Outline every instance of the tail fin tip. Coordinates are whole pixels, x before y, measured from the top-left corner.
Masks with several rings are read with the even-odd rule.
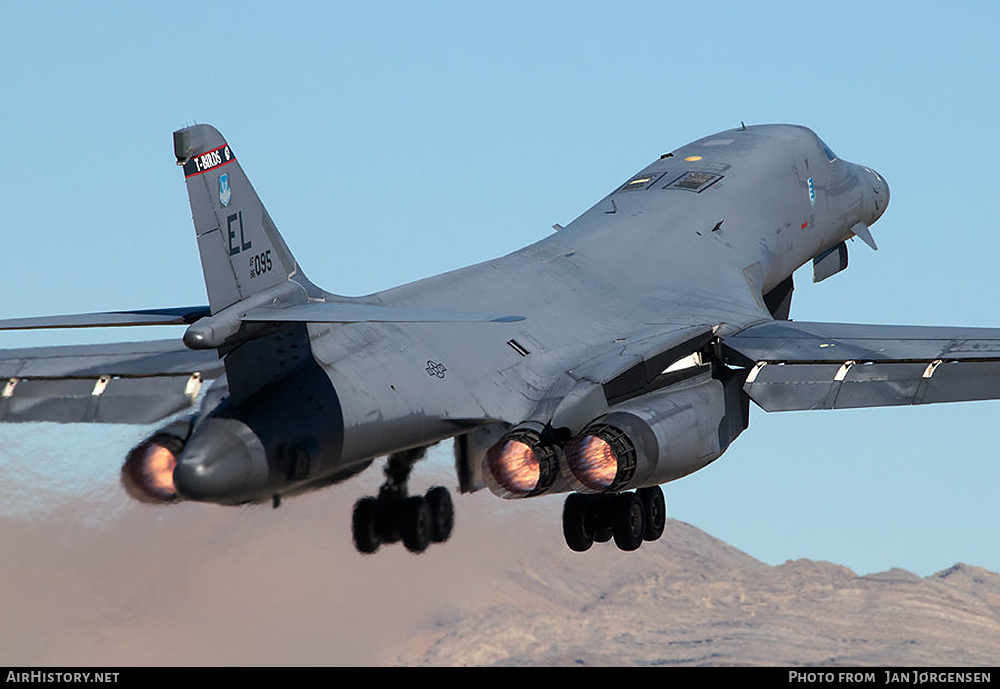
[[[253,295],[288,281],[295,281],[310,295],[323,293],[305,277],[278,231],[228,143],[218,130],[207,124],[197,124],[174,131],[173,140],[176,160],[183,168],[211,311],[215,313]]]

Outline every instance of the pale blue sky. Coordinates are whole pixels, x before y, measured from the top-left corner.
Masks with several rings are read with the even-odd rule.
[[[565,224],[657,155],[697,138],[741,123],[790,122],[811,126],[845,159],[873,166],[893,190],[890,208],[874,229],[878,253],[855,241],[848,271],[816,286],[806,270],[798,277],[792,316],[804,320],[999,326],[996,277],[996,154],[1000,137],[996,3],[714,3],[478,2],[353,3],[8,3],[0,29],[4,297],[0,316],[12,316],[203,303],[205,296],[181,173],[172,162],[171,131],[192,122],[210,122],[224,132],[309,278],[334,292],[358,295],[500,255],[548,234],[553,223]],[[666,487],[670,512],[770,563],[798,557],[834,560],[865,573],[898,565],[926,575],[960,560],[1000,571],[997,431],[1000,402],[925,408],[769,415],[754,408],[750,427],[721,460],[702,472]],[[60,334],[2,334],[0,346],[68,341]],[[32,432],[73,439],[73,428],[32,427]],[[117,468],[119,453],[90,460]],[[90,341],[108,334],[83,332],[74,341]]]

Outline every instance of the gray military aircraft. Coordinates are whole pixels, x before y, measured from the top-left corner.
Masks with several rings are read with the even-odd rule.
[[[449,538],[454,520],[451,494],[444,487],[409,496],[407,485],[412,466],[432,444],[453,437],[460,491],[488,488],[506,499],[567,492],[562,519],[566,543],[577,552],[611,539],[624,551],[661,536],[665,520],[662,484],[692,473],[719,457],[748,425],[750,400],[768,411],[916,404],[1000,397],[1000,330],[797,322],[789,320],[794,271],[811,261],[816,282],[847,267],[847,241],[855,236],[875,249],[870,229],[890,200],[887,183],[874,170],[841,160],[809,129],[791,125],[743,126],[695,141],[653,161],[564,228],[510,255],[363,297],[349,298],[324,291],[306,279],[223,136],[209,125],[197,125],[174,132],[174,152],[185,176],[208,297],[207,306],[0,320],[0,329],[185,324],[184,340],[18,349],[0,352],[0,419],[149,424],[172,420],[127,454],[121,476],[130,494],[144,501],[162,503],[191,500],[230,505],[267,501],[336,483],[388,456],[380,495],[358,500],[353,517],[353,542],[364,553],[400,539],[414,553]]]

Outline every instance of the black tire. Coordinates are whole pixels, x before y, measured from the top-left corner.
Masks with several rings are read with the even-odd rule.
[[[591,508],[590,512],[591,524],[594,534],[594,541],[598,543],[605,543],[611,541],[613,537],[612,515],[612,509],[616,495],[600,494],[591,496]]]
[[[430,507],[431,515],[431,538],[433,542],[441,543],[447,541],[451,536],[454,525],[454,509],[450,493],[446,487],[437,486],[430,489],[426,495],[426,499]]]
[[[594,541],[594,532],[592,527],[590,514],[591,508],[591,501],[590,496],[573,492],[565,499],[563,511],[563,531],[565,540],[569,548],[576,552],[584,552],[592,546]]]
[[[665,528],[667,512],[663,492],[659,485],[640,489],[636,492],[643,506],[645,524],[642,538],[647,541],[655,541],[661,537]]]
[[[421,496],[407,498],[404,504],[402,530],[402,539],[405,547],[410,551],[416,553],[422,553],[429,545],[431,541],[432,525],[432,518],[430,506],[426,499]]]
[[[376,499],[369,496],[358,500],[353,509],[352,522],[352,535],[356,549],[363,554],[370,554],[376,552],[381,544],[381,540],[378,534],[377,526],[378,514],[378,503]]]
[[[638,496],[632,492],[626,492],[618,495],[612,507],[612,523],[614,531],[614,539],[617,546],[624,551],[635,551],[641,544],[643,539],[644,525],[644,512],[642,504]]]

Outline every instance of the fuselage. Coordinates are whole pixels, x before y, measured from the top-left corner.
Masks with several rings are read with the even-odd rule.
[[[557,399],[580,386],[577,368],[613,369],[618,354],[673,333],[702,327],[724,336],[771,317],[763,297],[805,263],[851,236],[857,223],[872,224],[885,208],[889,191],[880,175],[836,158],[815,134],[802,126],[772,125],[731,130],[698,140],[657,159],[558,232],[507,256],[370,295],[358,301],[387,306],[518,315],[524,320],[494,323],[370,323],[293,325],[229,354],[257,382],[224,402],[195,431],[174,476],[184,497],[224,503],[259,499],[331,481],[367,464],[374,457],[433,443],[485,423],[512,426],[530,418],[543,423]],[[233,466],[207,489],[210,466]]]
[[[884,208],[875,209],[873,185],[885,199],[889,193],[876,173],[836,158],[812,131],[798,126],[774,125],[727,131],[692,143],[654,161],[559,232],[504,257],[378,293],[370,298],[384,305],[509,313],[525,316],[522,322],[472,326],[460,324],[309,326],[313,352],[338,391],[344,410],[345,437],[341,460],[348,463],[454,434],[455,423],[493,420],[513,424],[525,418],[568,369],[629,342],[672,329],[706,324],[725,335],[770,317],[762,296],[815,256],[849,237],[856,222],[873,223]]]

